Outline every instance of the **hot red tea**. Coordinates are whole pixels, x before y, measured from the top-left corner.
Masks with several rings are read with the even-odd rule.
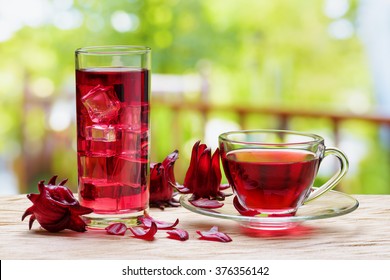
[[[289,213],[294,214],[298,207],[303,201],[309,192],[317,172],[319,164],[319,159],[313,153],[304,150],[282,149],[238,149],[221,156],[225,172],[229,182],[235,190],[240,202],[244,207],[264,213]]]
[[[95,214],[114,214],[141,211],[148,207],[148,178],[149,174],[148,155],[149,131],[149,110],[148,89],[149,71],[144,69],[136,69],[124,68],[105,68],[81,70],[76,70],[77,112],[77,141],[79,196],[81,204],[94,209]]]

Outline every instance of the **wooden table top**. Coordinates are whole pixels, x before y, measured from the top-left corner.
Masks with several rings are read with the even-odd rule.
[[[292,230],[279,232],[269,232],[265,231],[249,233],[233,221],[204,216],[189,211],[182,207],[161,209],[151,209],[151,216],[157,219],[168,221],[180,220],[178,227],[187,230],[190,236],[188,241],[180,241],[169,239],[164,231],[158,231],[153,241],[145,241],[131,237],[130,231],[124,236],[109,235],[103,230],[89,230],[83,234],[67,230],[59,233],[50,233],[40,228],[39,224],[35,222],[31,230],[28,229],[28,217],[21,222],[22,213],[32,204],[24,195],[0,197],[0,259],[5,260],[48,259],[116,259],[120,260],[131,259],[164,259],[168,260],[213,259],[217,260],[226,259],[234,260],[238,259],[297,260],[317,260],[322,259],[331,260],[390,259],[390,195],[352,195],[359,201],[360,205],[358,209],[347,215],[320,220],[307,221]],[[227,233],[234,241],[225,243],[200,240],[196,230],[208,230],[214,225],[218,226],[220,231]]]

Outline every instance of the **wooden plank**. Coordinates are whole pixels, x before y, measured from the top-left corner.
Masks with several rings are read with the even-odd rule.
[[[28,230],[28,218],[22,222],[21,217],[25,209],[31,205],[25,195],[0,197],[0,259],[156,259],[286,259],[327,259],[331,260],[354,259],[390,259],[390,195],[355,195],[361,206],[355,211],[347,215],[328,219],[307,222],[287,234],[282,234],[266,232],[248,233],[232,221],[225,220],[198,215],[183,208],[168,208],[163,211],[156,209],[152,209],[151,214],[155,218],[167,221],[181,220],[178,227],[185,229],[190,233],[190,239],[184,242],[174,240],[166,238],[167,234],[162,229],[158,232],[154,241],[146,241],[132,238],[128,232],[125,236],[116,236],[108,235],[104,231],[90,230],[85,233],[79,233],[68,231],[53,234],[40,229],[38,223],[34,224],[32,230]],[[229,243],[222,243],[199,240],[195,230],[209,230],[213,225],[219,226],[220,230],[230,235],[233,241]]]

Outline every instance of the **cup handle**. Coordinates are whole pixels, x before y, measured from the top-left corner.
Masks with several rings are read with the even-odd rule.
[[[335,174],[324,184],[313,192],[309,194],[309,195],[304,202],[305,203],[311,202],[313,200],[317,198],[337,185],[348,170],[349,165],[348,160],[346,156],[343,152],[336,148],[326,148],[324,152],[324,158],[329,155],[332,155],[339,159],[340,164],[340,168],[339,171]]]

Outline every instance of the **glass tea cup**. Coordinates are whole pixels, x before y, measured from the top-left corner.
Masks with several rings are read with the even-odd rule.
[[[348,170],[348,160],[344,153],[336,148],[325,147],[324,139],[319,135],[283,130],[244,130],[222,133],[219,137],[219,143],[223,168],[230,185],[231,185],[241,207],[250,211],[254,211],[271,217],[286,216],[293,216],[300,206],[317,198],[337,185]],[[336,173],[327,182],[317,189],[312,188],[314,181],[323,158],[330,155],[334,156],[339,160],[340,166]]]

